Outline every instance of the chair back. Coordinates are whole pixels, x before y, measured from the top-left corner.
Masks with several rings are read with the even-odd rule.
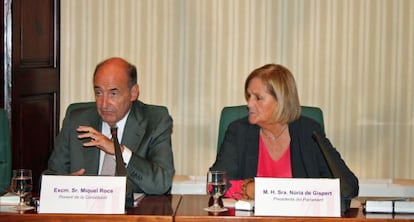
[[[8,188],[10,184],[12,167],[11,158],[10,135],[9,121],[8,118],[7,111],[3,109],[0,109],[0,176],[0,193],[4,191]]]
[[[229,106],[225,107],[222,109],[219,123],[219,130],[217,148],[217,152],[218,152],[223,141],[225,133],[229,124],[234,121],[241,118],[246,117],[248,114],[248,110],[246,105],[242,105],[238,106]],[[322,110],[318,107],[306,106],[301,106],[301,115],[304,116],[308,117],[315,120],[316,121],[320,124],[323,130],[324,130],[324,125],[323,114]]]
[[[86,108],[96,106],[96,103],[94,102],[77,102],[79,103],[74,103],[70,104],[66,110],[66,114],[64,115],[67,115],[74,110],[81,108]]]

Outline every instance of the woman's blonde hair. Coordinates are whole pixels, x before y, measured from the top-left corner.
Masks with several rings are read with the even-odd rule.
[[[247,78],[245,84],[245,95],[246,101],[248,97],[247,89],[251,80],[257,78],[261,80],[266,86],[268,93],[275,98],[278,103],[277,110],[275,106],[274,115],[274,121],[284,123],[289,123],[299,118],[301,113],[301,108],[300,104],[296,85],[295,80],[292,74],[288,69],[281,65],[275,64],[267,64],[254,70],[253,70]]]

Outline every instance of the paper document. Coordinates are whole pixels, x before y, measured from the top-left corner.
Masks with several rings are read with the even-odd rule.
[[[2,196],[0,196],[0,205],[16,205],[18,204],[20,200],[19,196],[13,193],[9,192],[7,193]]]

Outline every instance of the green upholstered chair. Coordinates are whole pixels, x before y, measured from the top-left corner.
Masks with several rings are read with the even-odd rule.
[[[76,109],[90,107],[96,106],[96,103],[94,102],[80,102],[76,103],[73,103],[69,105],[66,111],[66,115],[67,115],[72,111]]]
[[[10,184],[12,167],[11,160],[10,134],[9,123],[9,122],[6,110],[2,109],[0,109],[0,193],[4,191],[8,188]]]
[[[235,120],[239,119],[248,115],[248,110],[246,105],[242,105],[238,106],[228,106],[223,108],[221,112],[220,120],[219,125],[219,130],[217,148],[217,152],[218,152],[223,141],[225,133],[229,124]],[[301,106],[302,110],[300,115],[305,116],[311,118],[317,121],[322,127],[322,129],[324,129],[324,125],[323,114],[322,110],[318,107],[305,106]]]

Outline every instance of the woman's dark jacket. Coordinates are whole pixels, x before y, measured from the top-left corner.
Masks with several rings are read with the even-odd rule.
[[[341,195],[343,200],[347,200],[345,208],[349,208],[350,199],[358,195],[359,187],[357,178],[351,170],[347,166],[339,154],[326,137],[320,125],[315,121],[306,117],[300,117],[299,119],[289,124],[289,131],[291,139],[290,146],[292,174],[293,178],[330,178],[339,177],[341,182]],[[225,170],[229,180],[238,180],[256,177],[258,163],[259,141],[260,128],[256,125],[249,124],[247,117],[235,121],[230,124],[225,134],[225,137],[221,146],[215,162],[210,170]],[[316,141],[314,135],[316,132],[322,139],[323,146],[327,147],[331,159],[336,165],[335,167],[340,170],[340,175],[333,176],[319,145]]]

